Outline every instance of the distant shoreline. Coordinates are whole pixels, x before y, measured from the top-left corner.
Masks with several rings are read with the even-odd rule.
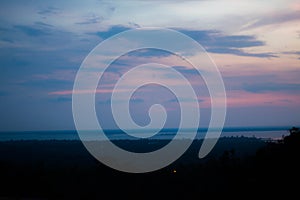
[[[80,140],[80,139],[76,130],[59,130],[55,131],[20,131],[4,132],[0,132],[0,141],[7,141],[14,140],[12,141],[25,140]],[[289,127],[238,127],[230,128],[226,127],[222,131],[221,137],[254,137],[264,139],[277,140],[288,134]],[[106,136],[99,139],[102,140],[108,140],[106,139],[115,140],[137,140],[141,139],[138,135],[142,135],[144,133],[140,133],[136,130],[132,130],[133,133],[137,133],[137,137],[128,136],[124,131],[120,130],[105,130]],[[146,139],[154,140],[158,139],[159,140],[167,139],[168,140],[172,139],[176,134],[178,130],[176,129],[163,129],[156,135]],[[194,139],[196,140],[203,139],[207,131],[207,128],[198,129],[197,135]],[[189,134],[191,129],[184,129],[179,139],[184,139],[189,138]],[[87,136],[88,140],[94,140],[95,133],[98,134],[97,131],[87,131]]]
[[[287,131],[293,126],[248,126],[250,127],[245,126],[237,127],[239,126],[235,127],[224,127],[222,128],[222,132],[247,131],[258,131],[277,130],[287,130]],[[5,133],[15,133],[37,132],[73,132],[78,131],[74,129],[74,130],[67,129],[65,130],[27,130],[21,131],[17,130],[1,131],[0,130],[0,134]],[[160,131],[162,132],[173,132],[178,130],[178,128],[165,128]],[[123,130],[119,129],[104,129],[104,131],[111,132],[119,132]],[[198,132],[202,132],[207,131],[208,128],[206,127],[197,128]],[[185,131],[189,131],[193,129],[191,128],[184,128],[181,130]],[[135,132],[140,130],[129,130],[127,131],[131,131]],[[215,129],[220,129],[218,128],[212,128],[212,130]],[[147,129],[150,131],[151,131],[151,129]]]

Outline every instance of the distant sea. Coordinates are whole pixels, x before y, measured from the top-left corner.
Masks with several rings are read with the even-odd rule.
[[[64,130],[62,131],[34,131],[12,132],[0,132],[0,141],[21,140],[78,140],[80,139],[76,130]],[[244,127],[240,128],[224,128],[222,132],[221,137],[253,137],[265,139],[275,140],[280,139],[284,136],[289,134],[288,129],[291,127]],[[121,130],[108,130],[104,132],[108,138],[112,140],[138,139],[141,138],[129,136]],[[178,131],[175,129],[164,129],[155,135],[147,139],[172,139]],[[203,139],[207,133],[207,129],[203,128],[204,129],[198,129],[196,139]],[[181,134],[180,139],[188,138],[189,134],[191,133],[189,129],[185,129]],[[138,135],[144,134],[134,131]],[[104,140],[107,138],[100,138]],[[94,131],[90,133],[95,133]]]

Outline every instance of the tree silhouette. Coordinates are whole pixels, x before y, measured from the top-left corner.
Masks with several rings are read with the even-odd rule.
[[[300,145],[300,129],[295,127],[291,127],[293,128],[289,129],[290,135],[284,137],[284,144],[289,146],[292,147],[298,147],[296,146]]]

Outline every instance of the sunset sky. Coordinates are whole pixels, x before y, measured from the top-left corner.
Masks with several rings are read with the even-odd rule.
[[[53,130],[70,130],[75,129],[72,114],[72,90],[76,74],[82,62],[92,49],[102,41],[125,30],[144,27],[158,27],[174,29],[192,38],[201,44],[218,67],[223,78],[227,95],[227,114],[225,127],[260,126],[300,126],[300,2],[295,0],[279,0],[229,1],[225,0],[177,1],[99,1],[93,0],[83,1],[79,0],[69,1],[39,1],[3,0],[0,5],[0,131]],[[118,78],[120,71],[139,64],[155,62],[168,65],[189,77],[197,90],[202,120],[199,125],[205,127],[209,120],[210,100],[203,83],[187,63],[172,54],[157,50],[133,52],[123,56],[115,62],[103,81],[105,90],[99,88],[96,98],[96,106],[98,117],[106,128],[116,128],[109,111],[109,91],[113,88],[105,87]],[[166,106],[169,116],[166,127],[178,127],[178,105],[173,96],[163,88],[153,85],[135,94],[131,102],[133,119],[142,124],[147,124],[147,110],[150,104],[160,103]],[[137,79],[144,78],[142,73]]]

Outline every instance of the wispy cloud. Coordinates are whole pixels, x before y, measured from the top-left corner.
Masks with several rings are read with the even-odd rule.
[[[144,99],[140,98],[131,98],[129,102],[132,103],[137,104],[144,103]],[[111,99],[106,99],[108,100],[102,100],[98,101],[97,100],[98,104],[103,105],[111,105]],[[114,103],[126,103],[127,101],[128,100],[124,100],[118,99],[119,100],[114,100]]]
[[[99,31],[95,33],[93,33],[103,39],[109,38],[110,37],[123,31],[129,30],[131,28],[126,26],[120,25],[113,25],[115,26],[111,26],[108,30],[103,31]]]
[[[62,95],[79,94],[85,94],[96,93],[100,94],[107,93],[112,93],[113,89],[97,89],[95,90],[65,90],[50,92],[47,94],[52,95]],[[121,89],[117,90],[114,90],[114,92],[126,92],[131,90],[128,89]]]
[[[222,54],[231,54],[241,56],[253,57],[266,58],[279,57],[273,53],[268,52],[260,53],[248,53],[240,49],[230,48],[210,48],[209,47],[208,52]]]
[[[289,54],[300,55],[300,51],[285,51],[280,53],[284,54]]]
[[[199,30],[179,29],[175,29],[189,36],[198,42],[205,47],[207,51],[213,53],[226,54],[230,54],[240,56],[255,57],[266,58],[279,57],[271,52],[266,52],[250,53],[245,51],[244,48],[253,47],[260,47],[265,46],[265,42],[257,39],[254,35],[226,35],[220,31],[214,30]],[[110,27],[107,31],[101,31],[93,33],[103,39],[105,39],[121,32],[131,29],[131,27],[119,25],[115,25]],[[153,56],[159,57],[166,56],[170,53],[161,51],[150,51],[144,50],[138,52],[140,57],[155,57]],[[137,56],[136,51],[133,55]]]
[[[271,92],[288,92],[300,94],[300,84],[294,83],[286,83],[270,82],[266,82],[264,83],[246,84],[243,87],[246,91],[256,93],[260,93]]]
[[[36,12],[41,15],[47,15],[45,16],[50,15],[55,15],[60,13],[60,9],[56,7],[50,6],[47,7],[39,10]]]
[[[299,10],[297,11],[284,12],[278,13],[278,12],[265,15],[260,18],[256,20],[252,23],[245,27],[244,28],[244,29],[248,29],[255,28],[262,26],[278,24],[287,22],[300,20],[300,14]]]
[[[262,41],[258,40],[255,36],[251,35],[226,35],[220,31],[214,30],[196,30],[180,29],[176,29],[179,31],[185,34],[186,34],[194,39],[204,46],[211,47],[221,47],[226,48],[224,47],[233,48],[241,48],[250,47],[263,46],[266,44]]]
[[[179,103],[178,99],[176,98],[171,99],[164,102],[166,103]],[[195,102],[195,100],[194,99],[184,98],[186,99],[181,99],[181,102]],[[205,99],[198,99],[200,98],[197,99],[198,103],[205,102]]]
[[[229,108],[236,107],[250,107],[254,108],[259,106],[259,107],[271,105],[278,105],[276,106],[287,104],[296,103],[294,102],[290,102],[282,101],[282,99],[291,98],[291,96],[281,96],[277,94],[263,93],[254,93],[243,91],[231,91],[227,93],[227,105]]]
[[[184,33],[191,37],[197,41],[206,48],[207,52],[222,54],[231,54],[239,56],[256,57],[265,58],[278,57],[271,52],[253,53],[249,53],[242,49],[244,48],[251,47],[257,47],[264,46],[265,42],[258,40],[255,36],[251,35],[224,35],[222,32],[214,30],[187,30],[179,29],[179,31]]]
[[[31,26],[19,25],[14,26],[15,28],[29,36],[35,37],[40,36],[50,35],[48,34],[50,33],[40,28],[36,28]]]
[[[50,27],[55,27],[53,25],[39,21],[38,21],[34,23],[36,25]]]
[[[80,22],[76,22],[75,24],[84,25],[94,24],[101,23],[104,19],[104,17],[96,15],[97,14],[91,14],[91,15],[86,17],[85,19]]]

